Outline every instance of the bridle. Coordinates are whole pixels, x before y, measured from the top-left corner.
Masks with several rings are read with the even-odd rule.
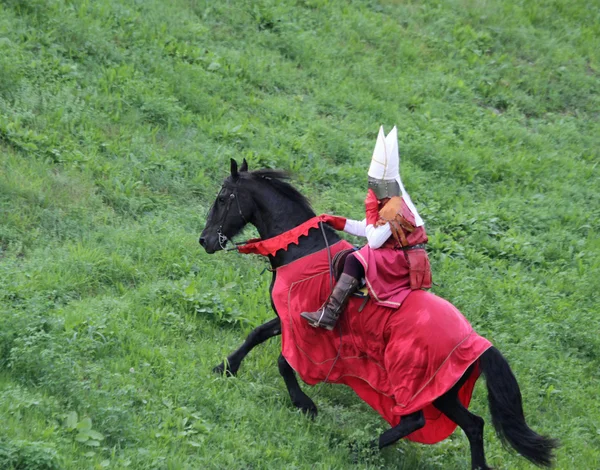
[[[225,211],[221,220],[219,226],[217,230],[218,241],[220,246],[222,250],[226,251],[230,250],[226,246],[229,239],[222,231],[223,226],[227,218],[229,211],[234,200],[236,201],[237,208],[239,214],[243,220],[245,225],[249,224],[247,220],[243,214],[237,195],[237,185],[233,190],[228,199]]]

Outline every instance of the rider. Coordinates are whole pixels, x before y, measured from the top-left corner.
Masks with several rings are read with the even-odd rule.
[[[304,312],[300,315],[307,320],[311,326],[333,329],[350,296],[357,288],[361,279],[365,278],[369,293],[374,302],[380,305],[397,309],[412,290],[431,287],[431,274],[429,261],[423,245],[428,241],[423,222],[402,183],[399,172],[399,155],[396,126],[386,138],[382,126],[380,128],[368,174],[368,192],[365,200],[366,218],[361,221],[346,219],[343,230],[350,234],[367,238],[367,243],[363,248],[348,255],[345,259],[343,271],[331,294],[323,306],[315,312]]]

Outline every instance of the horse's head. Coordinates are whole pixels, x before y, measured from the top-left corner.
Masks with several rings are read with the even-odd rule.
[[[205,226],[199,239],[199,243],[203,246],[207,253],[211,254],[225,248],[227,241],[239,233],[246,224],[252,219],[254,207],[249,189],[244,187],[244,179],[241,174],[248,171],[248,166],[245,158],[239,170],[236,160],[231,159],[231,173],[225,180],[208,214]]]

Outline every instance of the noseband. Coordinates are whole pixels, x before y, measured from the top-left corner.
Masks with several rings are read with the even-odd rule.
[[[232,203],[235,199],[239,215],[240,215],[243,220],[246,226],[248,222],[242,212],[237,195],[237,187],[235,187],[229,197],[225,211],[218,229],[217,230],[218,241],[220,246],[222,250],[226,250],[226,245],[229,239],[222,231],[223,226],[226,220]]]

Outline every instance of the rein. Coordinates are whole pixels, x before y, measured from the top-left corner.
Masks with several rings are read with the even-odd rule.
[[[327,251],[329,268],[330,274],[330,292],[333,292],[334,284],[334,274],[333,259],[332,259],[330,246],[326,236],[322,221],[319,223],[326,247]],[[323,382],[323,383],[327,383],[328,379],[334,368],[340,356],[341,352],[343,334],[342,330],[341,325],[336,325],[339,331],[339,335],[340,341],[337,353],[335,358]]]
[[[330,246],[326,236],[325,231],[323,226],[323,222],[320,222],[319,224],[324,241],[326,246],[328,257],[328,261],[330,272],[330,290],[333,291],[334,278],[334,274],[333,261],[332,259]]]

